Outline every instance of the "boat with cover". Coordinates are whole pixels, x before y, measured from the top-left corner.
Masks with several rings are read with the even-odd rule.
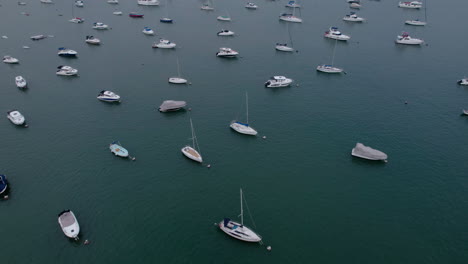
[[[235,33],[234,32],[229,30],[224,30],[224,29],[220,31],[216,34],[219,36],[233,36]]]
[[[344,21],[353,22],[363,22],[365,19],[361,17],[357,16],[358,15],[354,12],[351,12],[351,13],[347,15],[344,17],[343,18]]]
[[[338,29],[337,27],[330,27],[328,31],[326,31],[324,36],[327,38],[336,39],[334,40],[346,41],[350,39],[351,37],[347,35],[342,34]]]
[[[2,174],[0,174],[0,194],[4,193],[7,189],[8,188],[8,184],[7,180],[6,175]]]
[[[290,1],[285,5],[285,7],[294,8],[298,8],[302,7],[296,2],[298,1],[292,1],[294,0]]]
[[[71,210],[65,210],[58,214],[58,222],[63,232],[67,237],[72,238],[76,240],[78,240],[78,236],[80,231],[80,227],[78,222],[74,214]]]
[[[217,57],[221,57],[232,58],[236,57],[239,53],[237,51],[233,50],[230,48],[223,47],[219,49],[219,50],[216,54]]]
[[[47,37],[44,35],[37,35],[29,37],[32,39],[30,40],[39,40],[44,39]]]
[[[15,58],[8,55],[7,55],[3,57],[3,62],[9,64],[18,64],[19,62],[19,60]]]
[[[258,134],[258,132],[253,128],[249,125],[249,116],[248,99],[248,95],[246,92],[246,121],[245,123],[235,120],[231,121],[230,126],[232,129],[239,133],[247,135],[252,135],[254,136]]]
[[[158,6],[160,4],[158,0],[139,0],[137,1],[138,5],[151,6]]]
[[[7,112],[7,118],[14,124],[18,126],[21,126],[25,124],[25,117],[17,110],[12,110]]]
[[[25,88],[27,87],[27,83],[25,79],[21,76],[16,76],[15,79],[16,86],[19,88]]]
[[[397,44],[414,45],[420,45],[424,43],[425,42],[421,39],[414,38],[410,37],[409,33],[405,32],[403,32],[402,35],[398,35],[396,41]]]
[[[97,97],[98,100],[106,102],[120,102],[120,96],[111,91],[105,90],[104,90],[100,92]]]
[[[177,111],[181,109],[186,106],[186,102],[184,101],[165,100],[159,107],[159,111],[162,112]]]
[[[222,21],[231,21],[231,18],[228,16],[221,16],[223,15],[219,16],[218,15],[217,20]]]
[[[414,19],[416,20],[407,20],[406,19],[405,24],[409,25],[418,26],[425,26],[427,23],[418,19]]]
[[[246,4],[245,7],[245,8],[250,9],[256,9],[259,7],[255,4],[250,2]]]
[[[241,223],[236,222],[228,218],[224,218],[218,225],[221,230],[228,235],[239,240],[247,242],[259,242],[263,239],[251,229],[244,225],[243,216],[243,199],[244,201],[242,189],[240,189],[241,214],[240,215],[241,219]]]
[[[288,22],[298,23],[302,23],[302,19],[293,15],[293,14],[282,13],[279,17],[280,20]]]
[[[182,153],[188,158],[197,162],[202,163],[203,160],[201,155],[196,137],[193,126],[192,119],[190,119],[191,130],[192,134],[192,146],[188,145],[187,145],[181,149]]]
[[[265,83],[265,87],[269,88],[286,87],[291,85],[293,81],[292,79],[287,78],[284,76],[273,76],[266,82]]]
[[[85,42],[92,45],[100,45],[101,41],[97,38],[93,36],[86,36],[86,38]]]
[[[92,27],[93,29],[104,30],[108,29],[108,25],[105,24],[101,22],[95,22],[94,24],[93,22],[93,27]]]
[[[126,149],[121,146],[120,142],[116,141],[115,141],[111,143],[109,147],[111,152],[116,156],[122,157],[125,158],[129,157],[129,153]]]
[[[77,17],[70,19],[69,22],[76,23],[83,23],[84,21],[84,19]]]
[[[352,155],[353,156],[365,159],[372,160],[381,160],[386,161],[388,157],[387,154],[384,153],[380,151],[364,145],[361,143],[357,143],[355,147],[353,148],[351,153]]]
[[[58,52],[58,56],[65,57],[75,57],[77,56],[77,52],[75,51],[64,47],[60,47]]]
[[[75,6],[80,7],[84,7],[84,2],[81,0],[76,0],[75,2]]]
[[[138,13],[134,12],[130,12],[132,13],[129,13],[129,17],[136,18],[143,18],[144,16],[145,15]]]
[[[176,47],[176,43],[174,43],[168,40],[164,39],[159,39],[161,40],[157,43],[154,43],[152,47],[154,48],[171,49]]]
[[[466,77],[462,79],[456,82],[459,84],[462,85],[468,85],[468,78],[467,79]]]
[[[56,72],[57,75],[66,76],[73,76],[78,74],[78,70],[73,68],[69,66],[57,66],[58,70]]]
[[[143,31],[142,32],[146,35],[154,35],[154,31],[150,28],[148,27],[144,27]]]
[[[185,79],[181,77],[180,70],[179,60],[177,58],[177,70],[178,74],[177,77],[170,77],[168,80],[169,83],[176,84],[186,84],[188,81]]]
[[[401,2],[401,0],[398,5],[399,7],[404,8],[418,9],[422,8],[422,2],[418,1],[405,2]]]

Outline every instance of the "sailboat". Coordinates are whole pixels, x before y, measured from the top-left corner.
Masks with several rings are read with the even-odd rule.
[[[225,16],[221,15],[217,17],[217,20],[222,21],[226,21],[230,22],[231,20],[231,18],[228,12],[227,11]]]
[[[317,71],[323,72],[326,73],[340,73],[344,72],[344,70],[340,68],[336,67],[333,66],[334,62],[334,61],[336,46],[338,40],[335,40],[335,43],[333,51],[332,60],[331,64],[329,65],[325,64],[317,66]]]
[[[201,10],[209,11],[213,11],[215,9],[212,7],[212,3],[211,5],[210,0],[208,0],[208,1],[204,3],[201,7]]]
[[[240,192],[241,215],[240,213],[241,223],[235,222],[228,218],[224,218],[218,225],[220,229],[228,235],[234,238],[247,242],[259,242],[263,239],[251,229],[245,226],[244,227],[243,214],[243,193],[241,187]]]
[[[276,43],[275,49],[279,51],[288,52],[292,52],[294,51],[292,39],[289,29],[289,24],[287,24],[287,30],[291,46],[287,46],[289,45],[286,43]]]
[[[425,21],[421,21],[420,19],[408,20],[405,21],[405,24],[415,26],[425,26],[427,23],[427,0],[424,9],[424,11]]]
[[[69,20],[69,22],[76,23],[83,23],[84,21],[84,19],[77,17],[75,17],[74,13],[74,9],[75,5],[79,7],[82,7],[83,5],[80,6],[75,4],[81,2],[82,5],[84,3],[81,1],[77,1],[73,3],[72,4],[72,16],[73,18]]]
[[[190,119],[191,130],[192,134],[192,141],[193,147],[189,145],[186,146],[181,149],[182,153],[188,158],[200,163],[202,163],[202,157],[200,153],[199,152],[199,148],[198,144],[193,127],[192,119]],[[197,150],[198,148],[198,152]]]
[[[166,13],[166,16],[160,19],[160,22],[163,23],[172,23],[173,21],[173,19],[169,18],[168,12],[167,1],[168,0],[166,0],[164,5]]]
[[[239,133],[249,135],[253,135],[253,136],[257,135],[258,132],[249,125],[248,114],[248,95],[246,92],[246,123],[243,123],[236,120],[231,121],[230,126],[232,129]]]
[[[295,15],[296,8],[293,8],[293,13],[284,13],[280,14],[280,15],[279,19],[283,21],[297,23],[302,23],[302,19],[296,16]]]
[[[169,83],[178,84],[186,84],[187,82],[187,80],[183,78],[179,77],[181,76],[180,71],[180,67],[178,57],[177,60],[177,70],[178,74],[177,77],[172,77],[168,79]]]

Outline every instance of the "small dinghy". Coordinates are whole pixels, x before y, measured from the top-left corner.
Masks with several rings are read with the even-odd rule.
[[[84,7],[84,2],[81,0],[76,0],[75,2],[75,6],[80,7]]]
[[[219,50],[216,54],[217,57],[234,58],[239,54],[238,52],[229,48],[227,48],[223,47],[219,49]]]
[[[77,52],[75,51],[64,47],[60,47],[58,52],[58,56],[65,57],[75,57],[77,56]]]
[[[73,68],[69,66],[57,66],[58,70],[56,72],[57,75],[66,76],[73,76],[78,74],[78,70]]]
[[[416,19],[414,20],[407,20],[406,19],[405,24],[409,25],[418,26],[425,26],[427,23],[423,21],[418,20],[420,19]]]
[[[219,36],[234,36],[235,33],[234,32],[229,30],[224,30],[224,29],[220,31],[216,34]]]
[[[363,22],[365,19],[361,17],[357,16],[358,15],[354,12],[351,12],[351,13],[347,15],[344,17],[343,18],[344,21],[353,22]]]
[[[15,79],[16,86],[19,88],[25,88],[27,87],[27,83],[25,79],[21,76],[16,76]]]
[[[104,90],[100,92],[97,98],[98,100],[106,102],[120,102],[120,96],[116,94],[111,91]]]
[[[58,214],[58,222],[64,234],[68,237],[76,240],[80,239],[78,237],[80,231],[80,227],[78,222],[74,214],[71,210],[65,210]]]
[[[125,158],[129,157],[129,153],[126,149],[121,146],[120,142],[116,141],[114,142],[112,142],[109,147],[111,152],[116,156]]]
[[[288,52],[293,52],[294,50],[294,48],[288,46],[288,44],[284,43],[285,44],[281,43],[276,43],[275,49],[279,51]]]
[[[326,64],[317,66],[316,70],[322,72],[327,73],[342,73],[344,70],[340,68],[332,66],[333,65],[324,65]]]
[[[86,36],[86,38],[85,42],[92,45],[100,45],[101,41],[97,38],[93,36]]]
[[[173,19],[165,17],[163,18],[161,18],[160,21],[162,23],[173,23]]]
[[[7,55],[3,57],[3,62],[9,64],[18,64],[19,62],[19,60],[15,58],[8,55]]]
[[[228,16],[219,16],[218,15],[217,20],[222,21],[231,21],[231,18]]]
[[[8,188],[8,184],[7,180],[6,175],[0,174],[0,194],[4,193],[7,189]]]
[[[93,22],[93,27],[91,28],[95,29],[100,30],[105,30],[109,28],[108,25],[105,24],[100,22],[95,22],[94,24]]]
[[[70,19],[69,22],[75,23],[79,23],[77,24],[82,23],[84,22],[84,19],[77,17]]]
[[[169,100],[165,100],[167,101],[163,101],[163,102],[159,107],[159,111],[162,112],[177,111],[185,107],[186,106],[186,102],[184,101],[179,101]]]
[[[282,13],[279,17],[280,20],[288,22],[298,23],[302,23],[302,19],[293,15],[293,14]]]
[[[412,1],[410,2],[399,2],[398,6],[402,8],[405,8],[418,9],[422,8],[422,2],[416,1]]]
[[[250,2],[246,4],[245,7],[245,8],[250,9],[256,9],[259,7],[255,4]]]
[[[396,41],[394,41],[398,44],[413,45],[420,45],[424,43],[425,42],[421,39],[414,38],[410,37],[409,33],[405,32],[403,32],[402,35],[398,35]]]
[[[289,1],[285,6],[285,7],[294,8],[298,8],[302,7],[296,2],[298,1]]]
[[[347,35],[342,34],[338,29],[337,27],[330,27],[328,31],[326,31],[324,36],[327,38],[334,39],[342,41],[346,41],[350,39],[351,37]]]
[[[158,0],[138,0],[137,3],[138,5],[149,6],[158,6],[160,4]]]
[[[39,40],[44,39],[47,37],[44,35],[34,35],[36,36],[31,36],[30,39],[33,40]]]
[[[284,76],[273,76],[266,82],[265,83],[265,87],[269,88],[286,87],[291,85],[293,81],[292,79],[287,78]]]
[[[202,163],[203,161],[202,157],[198,149],[199,149],[198,142],[196,138],[196,137],[193,126],[192,119],[190,119],[191,128],[192,134],[192,146],[188,145],[182,148],[181,151],[186,157],[197,162]]]
[[[386,161],[388,157],[387,154],[384,153],[380,151],[364,145],[360,143],[357,143],[355,147],[353,148],[351,153],[352,155],[353,156],[365,159],[372,160],[381,160]]]
[[[152,47],[154,48],[171,49],[175,48],[176,47],[176,43],[174,43],[168,40],[164,39],[159,39],[161,40],[157,43],[154,43]]]
[[[129,12],[129,17],[136,18],[143,18],[144,16],[145,15],[134,12],[131,12],[130,14]]]
[[[466,77],[462,79],[456,82],[460,85],[468,85],[468,77],[467,79]]]
[[[154,31],[150,28],[148,27],[144,27],[143,32],[142,30],[143,34],[148,35],[154,35]]]
[[[18,111],[16,110],[12,110],[7,112],[7,118],[14,124],[18,126],[22,126],[25,125],[25,120],[24,116]]]

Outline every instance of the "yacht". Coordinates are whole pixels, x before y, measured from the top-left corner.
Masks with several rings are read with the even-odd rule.
[[[292,79],[287,78],[284,76],[274,76],[266,82],[265,83],[265,87],[269,88],[284,87],[290,86],[293,81]]]
[[[357,16],[355,12],[352,12],[344,17],[343,18],[344,21],[353,22],[363,22],[365,19],[361,17]]]
[[[19,62],[19,60],[15,58],[8,55],[7,55],[3,57],[3,62],[9,64],[18,64]]]
[[[154,35],[154,31],[150,28],[148,27],[144,27],[143,31],[142,32],[147,35]]]
[[[398,5],[399,7],[404,8],[418,9],[422,8],[422,2],[418,1],[405,2],[401,2],[401,0]]]
[[[80,227],[78,222],[74,214],[71,210],[65,210],[58,214],[58,222],[63,232],[67,237],[72,238],[76,240],[78,240],[78,236],[80,231]]]
[[[155,48],[171,49],[176,47],[176,43],[171,42],[171,41],[164,39],[160,39],[159,43],[154,43],[152,47]]]
[[[326,31],[324,36],[328,38],[344,41],[346,41],[350,39],[351,37],[347,35],[342,34],[338,29],[337,27],[330,27],[328,31]]]
[[[285,6],[285,7],[294,8],[298,8],[302,7],[296,2],[298,1],[289,1]]]
[[[218,15],[217,20],[222,21],[231,21],[231,18],[228,16],[219,16]]]
[[[66,76],[73,76],[78,74],[78,70],[73,68],[69,66],[58,66],[58,70],[56,72],[57,75]]]
[[[158,6],[160,4],[158,0],[139,0],[137,1],[138,5],[151,6]]]
[[[288,52],[293,52],[295,48],[289,47],[287,43],[276,43],[275,49],[279,51]]]
[[[84,22],[84,19],[77,17],[70,19],[69,22],[75,23],[79,23],[77,24],[82,23]]]
[[[0,194],[4,193],[6,191],[8,187],[8,183],[6,177],[6,175],[2,174],[0,174]]]
[[[100,92],[97,98],[99,100],[107,102],[120,102],[120,96],[116,94],[111,91],[104,90]]]
[[[7,118],[14,124],[18,126],[22,126],[25,124],[25,120],[24,116],[18,111],[16,110],[12,110],[8,112],[7,113]]]
[[[233,31],[227,30],[222,30],[218,32],[217,35],[220,36],[233,36],[235,33]]]
[[[120,142],[116,141],[113,141],[109,146],[110,151],[116,156],[120,157],[127,158],[129,157],[129,153],[126,149],[121,146]]]
[[[25,79],[21,76],[16,76],[15,79],[16,86],[19,88],[25,88],[27,87],[27,83]]]
[[[467,79],[466,77],[462,79],[457,82],[458,84],[463,85],[468,85],[468,77]]]
[[[289,22],[298,23],[302,23],[302,19],[293,15],[293,14],[282,13],[279,17],[280,20]]]
[[[236,51],[229,48],[227,48],[223,47],[219,49],[219,50],[216,54],[217,57],[227,57],[231,58],[236,57],[239,53]]]
[[[414,19],[416,20],[407,20],[406,19],[405,24],[409,25],[418,26],[425,26],[427,23],[418,19]]]
[[[112,4],[117,4],[120,2],[117,0],[107,0],[107,3]]]
[[[412,38],[408,35],[410,34],[406,32],[403,32],[402,35],[398,35],[396,41],[397,44],[414,45],[420,45],[424,43],[424,42],[422,39]]]
[[[361,143],[357,143],[355,147],[353,148],[351,153],[352,155],[353,156],[365,159],[372,160],[381,160],[386,161],[388,157],[387,154],[384,153],[380,151],[369,147],[364,145]]]
[[[65,57],[75,57],[77,56],[77,52],[73,50],[66,48],[62,47],[57,50],[59,50],[58,52],[58,56]]]
[[[246,4],[245,7],[245,8],[250,9],[256,9],[259,7],[255,4],[250,2]]]
[[[100,45],[101,41],[97,38],[93,36],[86,36],[86,38],[85,42],[92,45]]]
[[[32,39],[30,40],[39,40],[44,39],[47,37],[44,35],[37,35],[29,37]]]
[[[325,65],[321,65],[317,66],[316,70],[322,72],[327,73],[342,73],[344,70],[340,68],[332,66],[333,65],[329,65],[323,64]]]
[[[192,146],[188,145],[187,145],[181,149],[181,152],[188,158],[197,162],[202,163],[203,161],[199,148],[197,139],[196,138],[196,137],[193,126],[192,119],[190,119],[191,128],[192,136]]]
[[[108,25],[105,24],[100,22],[95,22],[94,24],[93,22],[93,27],[92,27],[93,29],[104,30],[108,29]]]
[[[184,101],[179,101],[169,100],[165,100],[167,101],[163,101],[163,102],[159,107],[159,111],[162,112],[177,111],[181,109],[186,106],[186,102]]]
[[[81,0],[76,0],[75,2],[75,6],[80,7],[84,7],[84,2]]]

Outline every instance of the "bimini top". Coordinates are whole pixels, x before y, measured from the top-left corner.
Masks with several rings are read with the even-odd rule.
[[[286,80],[286,77],[284,76],[273,76],[272,79],[277,80],[283,80],[281,81]]]
[[[160,105],[159,110],[161,111],[165,111],[173,109],[178,109],[186,106],[186,102],[184,101],[178,101],[170,100],[166,100]]]
[[[389,157],[384,153],[380,151],[369,147],[364,145],[361,143],[357,143],[355,147],[352,151],[352,155],[373,160],[385,160]]]

